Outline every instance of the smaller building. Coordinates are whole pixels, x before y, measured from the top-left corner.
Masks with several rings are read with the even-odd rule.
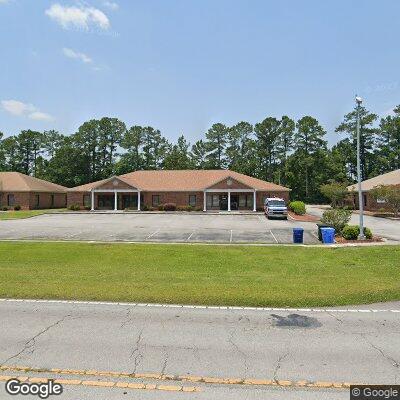
[[[66,198],[67,188],[63,186],[17,172],[0,172],[0,207],[12,209],[16,206],[20,206],[23,209],[36,209],[61,208],[66,206]]]
[[[191,207],[192,209],[205,211],[214,210],[247,210],[254,211],[262,209],[266,197],[280,197],[288,201],[290,189],[229,170],[158,170],[156,171],[137,171],[68,189],[68,206],[75,205],[93,210],[119,210],[130,209],[137,210],[156,209],[164,204],[172,203],[178,207]]]
[[[378,186],[383,185],[389,185],[400,186],[400,169],[395,170],[375,177],[364,181],[361,184],[364,210],[368,210],[373,211],[387,208],[386,204],[384,200],[376,199],[376,200],[370,195],[370,190]],[[358,187],[357,183],[346,187],[351,193],[351,200],[354,207],[358,209],[359,205],[358,196]]]

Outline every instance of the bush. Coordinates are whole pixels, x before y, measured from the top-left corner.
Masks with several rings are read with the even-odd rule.
[[[176,209],[178,211],[184,211],[189,212],[193,210],[193,207],[189,205],[187,206],[177,206]]]
[[[77,204],[73,204],[69,206],[68,209],[72,211],[78,211],[80,210],[80,206]]]
[[[143,205],[141,209],[143,210],[141,211],[149,211],[149,207],[147,205]]]
[[[2,206],[2,211],[8,211],[8,207],[4,206],[3,208]]]
[[[84,206],[84,208],[86,211],[90,211],[91,210],[91,206]]]
[[[327,198],[330,200],[331,205],[333,208],[340,207],[344,207],[345,200],[349,193],[347,187],[344,183],[335,182],[330,183],[322,185],[320,188],[320,192]]]
[[[158,208],[159,211],[164,211],[164,205],[163,204],[159,204],[157,208]]]
[[[197,207],[193,210],[198,212],[203,211],[203,208],[199,207]]]
[[[347,240],[355,240],[359,237],[360,227],[357,225],[347,225],[343,228],[342,232],[342,236]],[[364,227],[364,234],[367,240],[368,239],[372,239],[372,233],[370,229],[366,227]]]
[[[174,203],[168,203],[164,204],[164,210],[167,211],[175,211],[176,209],[176,204]]]
[[[332,226],[335,230],[337,234],[341,234],[344,227],[346,226],[350,219],[352,214],[351,210],[345,209],[329,209],[324,212],[321,219],[321,223]]]
[[[156,211],[159,209],[155,207],[148,207],[148,210],[146,211]]]
[[[298,215],[302,215],[306,213],[305,203],[301,201],[293,201],[289,203],[289,209],[293,212]]]
[[[21,206],[19,205],[15,205],[14,207],[14,211],[17,211],[21,210]]]

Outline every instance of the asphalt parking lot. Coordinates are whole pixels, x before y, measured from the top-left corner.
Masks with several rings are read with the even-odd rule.
[[[280,220],[269,220],[261,213],[252,215],[188,214],[137,214],[117,213],[103,214],[91,213],[79,214],[47,214],[26,219],[0,221],[0,239],[20,240],[68,240],[124,242],[192,243],[256,243],[285,244],[292,243],[292,228],[301,226],[304,230],[304,243],[309,244],[318,243],[315,223]]]

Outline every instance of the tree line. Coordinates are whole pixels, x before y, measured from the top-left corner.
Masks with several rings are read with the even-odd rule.
[[[269,117],[254,125],[243,121],[231,126],[220,123],[213,124],[203,137],[192,145],[181,135],[175,144],[166,139],[159,130],[152,127],[136,126],[128,127],[119,119],[105,117],[84,122],[73,135],[64,135],[54,130],[44,131],[23,130],[19,134],[5,138],[0,131],[0,171],[17,171],[70,187],[137,170],[172,169],[230,169],[244,174],[290,187],[292,191],[291,198],[314,202],[326,200],[320,189],[322,185],[331,183],[350,184],[356,180],[356,109],[347,114],[336,130],[341,139],[329,149],[325,130],[313,116],[305,116],[296,121],[286,115],[281,118]],[[363,180],[400,167],[400,105],[392,115],[382,118],[361,107],[361,170]]]

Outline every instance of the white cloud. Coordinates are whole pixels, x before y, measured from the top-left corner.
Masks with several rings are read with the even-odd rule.
[[[63,48],[63,52],[65,56],[69,58],[78,59],[84,63],[92,63],[92,59],[90,57],[83,53],[72,50],[74,49],[67,48]]]
[[[114,2],[115,1],[104,0],[103,3],[104,6],[110,9],[115,11],[115,9],[116,11],[119,7],[118,3]]]
[[[106,31],[110,26],[109,18],[101,11],[93,7],[81,6],[63,6],[58,3],[54,3],[50,8],[45,11],[46,15],[61,25],[65,29],[72,27],[88,30],[91,25],[95,26]]]
[[[20,116],[30,112],[32,112],[36,110],[34,106],[31,104],[24,103],[16,100],[2,100],[1,103],[4,110],[13,115]]]
[[[51,121],[55,119],[50,115],[46,113],[38,111],[37,111],[30,113],[28,116],[28,118],[35,120],[42,121]]]
[[[3,109],[7,112],[15,116],[24,116],[34,120],[43,121],[50,121],[55,119],[51,115],[40,111],[33,105],[29,103],[24,103],[20,101],[11,99],[9,100],[2,100],[1,103]]]

